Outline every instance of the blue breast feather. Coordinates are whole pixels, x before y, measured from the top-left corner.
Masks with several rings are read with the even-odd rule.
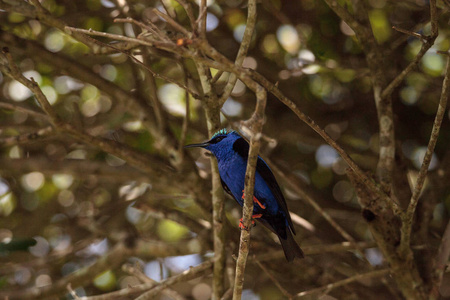
[[[245,174],[247,164],[247,160],[244,160],[240,155],[234,155],[233,158],[226,161],[221,161],[219,164],[219,171],[221,178],[230,190],[234,198],[241,206],[243,205],[242,192],[244,190]],[[280,212],[280,207],[275,197],[266,183],[260,174],[256,171],[255,178],[254,196],[266,207],[265,213],[275,215]],[[258,214],[263,213],[263,210],[256,204],[254,207],[254,214]]]

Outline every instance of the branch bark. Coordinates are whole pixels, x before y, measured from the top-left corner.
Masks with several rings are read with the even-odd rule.
[[[302,298],[309,295],[320,293],[323,295],[327,294],[334,289],[357,281],[370,279],[387,275],[391,271],[388,269],[378,270],[369,272],[364,274],[360,274],[343,280],[328,284],[324,286],[306,291],[300,293],[295,296],[295,298]]]
[[[264,119],[264,113],[267,97],[266,91],[260,86],[258,85],[256,93],[257,102],[254,114],[250,120],[249,124],[251,128],[250,148],[249,149],[247,166],[246,170],[244,194],[245,196],[243,208],[243,224],[244,228],[241,232],[239,251],[238,258],[236,264],[236,272],[233,295],[233,300],[237,300],[241,299],[244,281],[245,268],[250,244],[250,230],[252,225],[253,205],[253,197],[257,159],[260,147],[260,140]]]
[[[413,220],[416,209],[423,187],[434,150],[438,139],[441,126],[446,110],[447,103],[450,96],[450,56],[448,56],[442,90],[438,107],[433,126],[426,152],[416,181],[409,205],[405,213],[402,217],[401,240],[400,248],[399,250],[404,256],[409,255],[411,235]]]

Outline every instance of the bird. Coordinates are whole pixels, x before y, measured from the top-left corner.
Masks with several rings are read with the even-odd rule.
[[[285,199],[273,173],[265,161],[258,155],[256,167],[254,190],[252,223],[256,220],[266,227],[278,236],[288,262],[292,262],[296,258],[304,258],[304,253],[294,239],[295,231],[288,209]],[[209,141],[202,143],[186,145],[185,148],[201,147],[207,150],[213,154],[217,160],[220,177],[223,189],[236,200],[239,205],[243,207],[244,199],[244,185],[249,149],[249,143],[236,131],[232,130],[228,130],[224,128],[216,132]],[[246,229],[243,224],[241,219],[239,226],[242,229]]]

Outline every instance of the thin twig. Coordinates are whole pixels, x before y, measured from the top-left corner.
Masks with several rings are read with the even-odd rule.
[[[352,243],[356,242],[354,238],[341,226],[319,205],[317,201],[315,201],[311,195],[303,190],[293,179],[285,174],[273,163],[270,164],[274,172],[284,180],[289,186],[300,198],[304,200],[310,205],[330,224],[343,238]],[[269,163],[270,163],[269,159],[264,159]]]
[[[17,111],[21,112],[37,117],[44,119],[49,119],[47,115],[37,111],[15,104],[4,102],[0,102],[0,108]]]
[[[292,298],[292,295],[285,289],[283,287],[275,277],[270,272],[259,260],[255,259],[256,264],[261,268],[275,285],[276,285],[283,295],[290,299]]]
[[[189,93],[186,89],[185,92],[185,115],[183,121],[180,138],[179,141],[179,147],[180,157],[183,157],[183,153],[184,153],[183,147],[185,144],[187,133],[188,128],[190,121],[190,104]],[[184,63],[183,65],[182,63],[184,75],[184,85],[188,87],[188,78],[189,74]]]
[[[241,230],[239,253],[236,265],[236,275],[233,295],[233,299],[237,300],[241,299],[244,281],[245,268],[250,244],[250,230],[252,221],[253,207],[253,200],[256,166],[260,145],[260,141],[264,118],[264,112],[266,104],[267,96],[265,89],[260,86],[258,86],[256,93],[257,102],[255,111],[249,123],[252,123],[250,143],[245,179],[243,214],[243,226],[245,229]]]
[[[50,122],[51,122],[53,126],[59,126],[60,120],[45,96],[42,92],[38,85],[33,78],[28,79],[23,75],[15,64],[11,55],[8,48],[3,48],[3,53],[7,59],[8,63],[9,70],[4,69],[8,75],[9,75],[30,89],[35,94],[38,101],[41,107],[44,111],[50,118]]]
[[[174,20],[173,18],[168,15],[161,12],[157,9],[156,8],[152,10],[152,11],[167,22],[168,24],[178,31],[182,33],[187,37],[191,37],[191,33],[181,25]]]
[[[339,287],[361,280],[366,280],[372,278],[380,277],[389,274],[390,270],[388,269],[381,269],[383,270],[378,270],[362,274],[361,274],[339,281],[320,287],[306,291],[300,293],[295,296],[295,298],[301,298],[305,296],[314,294],[318,293],[325,294],[329,293],[332,290]]]
[[[450,56],[447,60],[445,77],[444,78],[442,90],[438,107],[432,130],[426,152],[416,181],[409,205],[402,219],[400,253],[405,254],[410,245],[410,239],[414,215],[428,171],[431,160],[439,135],[440,128],[445,115],[447,103],[450,93]]]
[[[93,30],[89,30],[67,26],[66,25],[65,30],[71,32],[77,32],[92,36],[97,36],[111,39],[115,40],[119,40],[129,42],[133,42],[133,43],[142,45],[147,46],[163,47],[166,46],[173,46],[173,43],[164,42],[151,40],[147,38],[145,40],[143,39],[139,39],[116,34],[107,33]]]
[[[198,99],[200,98],[198,94],[187,86],[187,84],[183,84],[160,73],[155,72],[149,67],[143,63],[138,59],[127,51],[123,51],[117,48],[117,50],[114,45],[109,44],[105,44],[101,42],[98,43],[103,44],[107,47],[110,47],[116,49],[117,51],[122,53],[126,55],[136,63],[151,73],[152,76],[160,78],[166,81],[174,84],[178,86],[183,89],[194,97],[194,98]]]
[[[115,24],[116,23],[130,23],[142,28],[153,34],[154,36],[159,38],[162,41],[167,41],[167,40],[166,36],[162,34],[158,27],[151,23],[147,24],[144,23],[136,20],[130,17],[126,18],[118,18],[114,19]]]
[[[449,221],[443,234],[440,246],[438,252],[436,256],[435,264],[433,269],[435,270],[433,276],[433,285],[430,294],[430,299],[439,299],[439,289],[442,283],[443,275],[449,260],[450,254],[450,221]]]
[[[190,280],[204,275],[206,271],[210,271],[213,263],[212,259],[207,261],[195,267],[192,267],[185,271],[180,274],[173,276],[165,280],[158,284],[153,285],[149,291],[147,287],[147,291],[135,299],[137,300],[155,299],[153,298],[163,290],[179,282]],[[90,298],[85,300],[91,300]]]
[[[176,210],[170,209],[165,208],[164,206],[152,207],[145,203],[141,203],[139,200],[134,206],[135,208],[140,210],[146,213],[150,217],[155,219],[166,220],[170,220],[175,222],[188,228],[195,233],[199,234],[206,229],[210,229],[211,225],[207,222],[202,222],[202,220],[198,220],[191,217]]]
[[[176,0],[182,7],[183,5],[184,10],[185,10],[190,22],[191,26],[191,27],[195,32],[195,22],[196,22],[192,8],[192,7],[189,3],[184,0]]]
[[[137,278],[144,284],[158,285],[159,283],[156,281],[150,278],[145,274],[137,263],[134,265],[129,264],[125,264],[122,266],[122,270],[127,273]],[[179,294],[179,293],[172,289],[167,288],[167,289],[162,290],[161,293],[165,295],[169,298],[175,300],[182,300],[186,299]]]
[[[49,127],[42,128],[35,132],[22,134],[15,136],[10,137],[0,138],[0,147],[7,147],[15,145],[24,144],[35,142],[39,140],[42,140],[54,134],[55,132],[52,126],[47,126]]]
[[[147,85],[147,88],[149,92],[149,98],[151,102],[154,114],[156,119],[158,131],[163,135],[167,132],[168,124],[168,117],[159,98],[157,85],[155,78],[156,77],[153,73],[149,71],[152,75],[146,76],[145,81]],[[147,55],[143,55],[143,62],[145,66],[150,65],[151,63],[151,59],[152,55],[150,53],[150,49],[144,49]],[[197,96],[192,96],[195,98]]]
[[[211,81],[212,84],[215,84],[223,74],[225,72],[221,70],[219,70],[214,76]]]
[[[207,0],[201,0],[200,3],[199,11],[199,15],[196,22],[197,25],[200,38],[205,39],[206,39],[206,29],[207,9]]]
[[[73,298],[79,300],[77,299],[81,299],[80,298],[72,288],[71,284],[70,282],[67,286],[67,290],[68,290],[70,294]]]
[[[420,38],[423,43],[421,48],[419,52],[406,68],[399,73],[384,89],[381,94],[381,96],[383,99],[392,94],[394,90],[404,79],[418,64],[427,51],[433,46],[434,42],[438,35],[436,4],[436,0],[430,0],[430,6],[431,26],[432,28],[430,36],[426,36],[402,29],[395,27],[395,29],[401,32]]]
[[[137,263],[135,265],[127,264],[122,265],[122,270],[127,273],[131,275],[136,277],[140,281],[143,283],[149,283],[153,284],[157,283],[157,282],[150,278],[145,274]]]
[[[327,4],[344,22],[348,24],[355,33],[360,36],[364,36],[367,35],[368,29],[360,24],[356,18],[350,14],[350,12],[340,5],[337,0],[324,0]]]
[[[131,253],[130,249],[126,248],[122,243],[118,243],[106,254],[102,256],[93,264],[78,270],[54,282],[50,285],[39,287],[33,287],[26,289],[11,291],[4,291],[0,292],[0,298],[4,300],[7,295],[12,299],[47,298],[57,295],[67,290],[67,286],[70,282],[74,286],[81,286],[86,283],[90,282],[95,275],[99,274],[109,269],[120,265],[124,258],[129,256]]]
[[[425,38],[425,36],[421,34],[408,30],[395,26],[392,26],[393,29],[397,31],[401,32],[410,36],[415,37],[421,40],[424,40]]]
[[[353,243],[349,242],[345,242],[334,244],[328,244],[308,246],[302,246],[302,249],[306,256],[321,254],[351,251],[356,250],[360,250],[377,247],[377,244],[373,241],[369,242],[359,242]],[[274,251],[269,253],[260,254],[259,253],[257,257],[259,261],[264,261],[284,258],[284,254],[282,250],[278,251]]]
[[[242,66],[243,63],[246,56],[251,43],[255,27],[257,16],[257,0],[248,0],[248,10],[247,21],[244,33],[235,61],[236,66]],[[219,100],[221,104],[225,103],[232,91],[235,85],[237,80],[237,76],[232,73],[229,78],[227,83]]]
[[[66,31],[65,28],[68,25],[63,21],[53,17],[49,11],[44,8],[38,0],[31,0],[33,6],[27,7],[26,12],[22,10],[23,11],[18,12],[24,14],[32,19],[36,19],[50,27],[55,27],[69,35],[78,40],[90,48],[93,53],[100,54],[107,54],[111,53],[110,48],[104,48],[100,47],[96,42],[90,39],[84,34],[80,32],[72,31]],[[134,48],[137,44],[134,42],[127,41],[124,43],[116,44],[116,47],[124,50],[128,50]],[[10,8],[14,9],[17,5],[12,5]]]

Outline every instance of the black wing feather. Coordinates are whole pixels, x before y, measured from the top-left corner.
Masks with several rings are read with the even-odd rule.
[[[296,234],[289,212],[287,206],[285,199],[277,182],[272,172],[266,163],[258,156],[256,170],[262,177],[267,184],[274,195],[278,203],[281,207],[285,214],[288,221],[289,226],[294,235]]]
[[[285,213],[290,228],[293,233],[296,234],[287,206],[285,199],[277,182],[272,172],[267,164],[258,156],[256,171],[261,175],[263,179],[267,184],[274,195],[277,201],[277,202]],[[241,137],[234,142],[233,146],[233,150],[246,160],[248,159],[249,148],[249,144],[245,139]],[[224,185],[224,183],[221,184]]]
[[[234,198],[233,193],[232,195],[231,191],[224,181],[223,182],[222,178],[219,179],[221,179],[221,183],[223,188],[225,191],[226,192]]]

